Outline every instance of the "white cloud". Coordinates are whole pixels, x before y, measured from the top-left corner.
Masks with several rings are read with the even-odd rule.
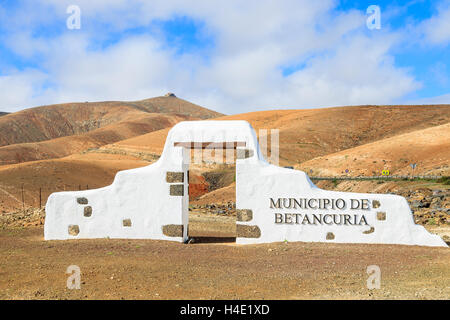
[[[36,97],[36,92],[40,91],[47,79],[47,75],[37,70],[28,69],[20,72],[16,71],[9,71],[9,75],[0,75],[0,111],[16,111],[28,107],[32,107],[41,102],[47,101],[47,98],[42,95],[40,97]]]
[[[423,32],[427,41],[433,44],[446,44],[450,43],[450,1],[444,1],[438,8],[438,14],[423,22],[419,27]]]
[[[160,94],[168,89],[165,84],[169,79],[172,69],[168,53],[160,50],[157,43],[149,37],[135,37],[123,41],[114,46],[102,51],[89,52],[83,45],[79,47],[75,45],[63,55],[59,55],[49,63],[49,69],[59,87],[59,99],[66,100],[76,99],[97,100],[135,99],[144,98]],[[68,38],[61,41],[71,44],[76,43],[77,39]]]
[[[386,42],[382,43],[361,37],[356,37],[347,42],[344,42],[338,46],[335,55],[325,58],[318,58],[311,62],[310,66],[292,75],[292,92],[297,91],[298,100],[303,98],[307,106],[340,105],[375,104],[386,104],[416,89],[420,86],[406,71],[395,67],[391,58],[387,53],[389,46]]]
[[[270,53],[266,52],[267,57],[262,53],[255,52],[255,56],[244,56],[231,62],[223,61],[215,64],[216,70],[206,70],[207,74],[201,77],[209,80],[217,84],[216,100],[210,95],[204,100],[199,96],[200,100],[220,106],[224,111],[241,112],[282,107],[315,107],[345,105],[372,104],[388,104],[421,86],[404,70],[395,67],[391,58],[387,53],[391,43],[384,38],[377,40],[370,40],[360,35],[343,42],[326,55],[320,55],[308,61],[306,67],[284,78],[281,74],[276,72],[275,64],[266,70],[258,66],[266,61],[270,61]],[[268,74],[258,74],[264,70]],[[244,70],[238,67],[245,66]],[[243,72],[244,76],[238,74]]]
[[[365,28],[365,13],[355,11],[341,12],[334,9],[334,1],[240,1],[83,1],[77,1],[82,11],[82,31],[69,31],[50,39],[32,37],[29,29],[13,28],[8,37],[11,48],[19,54],[28,57],[38,54],[42,56],[40,77],[32,76],[29,71],[11,75],[9,81],[17,84],[8,96],[0,92],[0,107],[7,111],[31,105],[76,101],[115,100],[131,100],[152,97],[171,91],[181,97],[228,114],[280,107],[306,107],[357,104],[389,103],[417,89],[419,85],[407,71],[396,67],[389,51],[398,41],[396,35],[383,31],[369,34]],[[208,51],[208,60],[195,52],[183,55],[175,54],[175,48],[166,48],[160,35],[131,36],[102,49],[95,48],[95,41],[110,32],[149,24],[154,18],[167,19],[175,15],[185,15],[203,22],[207,33],[214,35],[216,47]],[[65,28],[65,8],[71,1],[46,0],[44,8],[50,6]],[[305,67],[287,76],[283,76],[281,67],[305,63]],[[52,89],[38,90],[43,81],[52,81]],[[92,29],[93,19],[105,29]],[[38,17],[36,24],[42,23],[42,17]]]

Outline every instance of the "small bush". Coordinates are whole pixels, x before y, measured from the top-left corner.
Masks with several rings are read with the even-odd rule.
[[[337,187],[338,184],[337,179],[333,179],[332,182],[335,188],[336,187]]]
[[[444,176],[436,180],[436,182],[441,183],[445,185],[450,185],[450,176]]]

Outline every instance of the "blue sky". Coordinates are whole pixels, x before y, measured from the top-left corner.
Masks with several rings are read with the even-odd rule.
[[[0,2],[0,111],[15,111],[39,105],[77,101],[120,100],[135,100],[162,95],[170,91],[185,99],[228,114],[270,109],[305,108],[368,104],[450,103],[450,0],[375,1],[323,0],[316,3],[304,0],[266,1],[197,1],[193,0],[151,1],[129,0],[66,1],[62,0],[18,1],[4,0]],[[379,5],[382,28],[370,30],[366,25],[369,5]],[[80,29],[68,29],[66,21],[72,15],[66,12],[70,4],[80,8]]]

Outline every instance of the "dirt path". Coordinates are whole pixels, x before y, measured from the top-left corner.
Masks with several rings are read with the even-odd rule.
[[[191,237],[236,237],[236,217],[230,216],[223,216],[203,213],[194,211],[189,213],[189,230],[188,235]]]
[[[324,298],[337,299],[450,299],[450,249],[392,245],[362,245],[311,243],[279,243],[241,246],[233,244],[185,244],[172,242],[148,240],[119,240],[107,239],[64,241],[43,241],[43,227],[26,228],[8,228],[0,230],[0,299],[320,299]],[[78,265],[81,270],[81,290],[70,290],[65,287],[69,275],[65,273],[69,265]],[[366,283],[368,277],[366,270],[369,265],[378,265],[381,270],[381,288],[377,290],[367,290]]]

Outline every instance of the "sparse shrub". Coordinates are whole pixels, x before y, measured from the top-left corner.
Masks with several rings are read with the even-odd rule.
[[[334,187],[337,187],[338,184],[337,179],[333,179],[332,182]]]
[[[436,180],[436,182],[441,183],[445,185],[450,185],[450,176],[444,176]]]

